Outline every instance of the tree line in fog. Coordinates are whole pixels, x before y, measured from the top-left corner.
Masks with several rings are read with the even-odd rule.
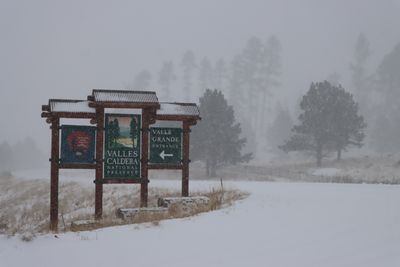
[[[168,60],[161,63],[159,70],[152,72],[145,70],[140,71],[134,79],[132,87],[135,89],[156,87],[160,89],[160,95],[162,99],[172,100],[181,95],[184,101],[197,102],[207,88],[221,90],[229,105],[233,106],[236,119],[242,126],[242,136],[248,138],[244,150],[255,153],[266,151],[275,153],[279,152],[279,146],[292,135],[291,129],[298,120],[300,113],[300,98],[296,107],[291,107],[279,100],[275,99],[277,92],[282,89],[280,85],[282,81],[282,44],[278,37],[271,36],[264,39],[257,37],[252,37],[245,42],[242,49],[230,59],[218,59],[214,61],[207,57],[199,57],[190,50],[184,52],[179,60]],[[351,78],[351,84],[343,89],[351,94],[358,106],[360,115],[364,117],[366,124],[364,143],[378,152],[395,152],[399,150],[400,144],[398,138],[400,131],[400,107],[399,103],[400,95],[400,44],[394,45],[393,49],[387,52],[378,65],[372,66],[371,59],[373,47],[365,34],[360,34],[353,44],[349,44],[349,50],[353,50],[353,56],[348,63],[348,73]],[[341,85],[340,79],[341,73],[333,73],[327,77],[323,77],[318,81],[309,81],[310,83],[327,81],[334,86]],[[310,88],[300,88],[305,92]]]
[[[359,147],[364,144],[378,152],[398,152],[400,148],[400,71],[400,43],[396,45],[381,58],[379,64],[372,66],[371,59],[374,49],[367,37],[361,33],[349,47],[353,52],[353,57],[348,60],[348,73],[351,78],[351,84],[346,87],[340,83],[341,73],[335,73],[315,81],[309,81],[310,87],[300,88],[304,93],[303,97],[289,91],[286,95],[292,98],[298,98],[296,107],[290,106],[281,99],[277,99],[277,94],[282,90],[282,54],[284,53],[280,39],[273,35],[266,38],[250,37],[230,60],[221,58],[214,60],[203,56],[199,56],[190,50],[185,51],[179,60],[168,60],[161,62],[159,69],[155,71],[143,70],[136,74],[129,88],[136,90],[156,87],[161,99],[167,101],[176,100],[200,103],[201,112],[204,119],[217,112],[215,107],[207,103],[207,99],[217,97],[216,103],[222,103],[221,115],[229,116],[226,122],[220,121],[220,125],[225,125],[228,129],[217,129],[222,136],[213,138],[219,141],[218,146],[211,144],[208,154],[214,157],[218,154],[225,155],[225,159],[206,162],[209,173],[215,174],[215,169],[222,165],[246,161],[263,153],[281,153],[295,150],[314,151],[319,163],[325,152],[336,151],[339,158],[348,145],[354,144]],[[301,128],[307,116],[304,102],[310,90],[326,81],[330,87],[345,91],[341,95],[354,102],[348,106],[356,110],[352,126],[354,131],[351,136],[339,136],[330,129],[331,135],[322,147],[320,142],[316,142],[316,135]],[[41,153],[31,138],[16,144],[0,143],[0,172],[31,167],[43,162],[42,158]],[[208,157],[204,150],[205,146],[194,144],[200,150],[192,152],[200,159]],[[203,129],[207,122],[203,119],[196,128]],[[205,138],[194,132],[194,142]],[[224,138],[237,147],[230,148]],[[221,144],[226,144],[226,149],[218,150]],[[211,128],[210,136],[216,127],[211,124]],[[229,157],[233,153],[237,153],[236,157]],[[334,137],[341,141],[332,141]],[[326,102],[326,107],[333,103]],[[229,131],[233,136],[228,136]]]
[[[4,142],[0,143],[0,175],[8,174],[12,171],[17,170],[21,170],[25,169],[36,168],[39,166],[43,166],[47,163],[46,157],[36,144],[33,138],[28,137],[14,144],[9,144],[8,142]]]

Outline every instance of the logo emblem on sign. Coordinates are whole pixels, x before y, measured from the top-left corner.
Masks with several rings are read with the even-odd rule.
[[[80,157],[84,155],[89,150],[89,146],[92,141],[92,139],[87,132],[81,131],[73,131],[67,138],[67,142],[70,149],[75,155],[76,157]]]
[[[95,139],[95,127],[91,126],[65,125],[60,128],[62,129],[61,140],[61,163],[94,163]]]

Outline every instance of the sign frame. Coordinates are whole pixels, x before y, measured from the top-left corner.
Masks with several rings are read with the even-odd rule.
[[[183,129],[180,127],[164,127],[154,126],[150,128],[149,163],[151,165],[155,164],[166,165],[177,165],[182,163],[183,155]],[[160,131],[157,134],[156,131]]]
[[[60,158],[60,164],[93,164],[95,161],[96,139],[96,126],[76,125],[71,125],[61,125],[61,135]]]

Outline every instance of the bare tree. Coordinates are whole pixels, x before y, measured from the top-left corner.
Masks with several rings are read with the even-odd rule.
[[[183,77],[182,75],[183,81],[183,91],[185,95],[185,100],[189,102],[191,98],[193,93],[192,82],[192,75],[195,68],[197,67],[194,53],[190,50],[189,50],[184,53],[181,63],[181,66],[183,70]]]
[[[162,66],[158,74],[158,81],[161,86],[165,98],[169,98],[170,96],[170,88],[173,83],[177,78],[174,72],[174,66],[172,61],[165,61]]]

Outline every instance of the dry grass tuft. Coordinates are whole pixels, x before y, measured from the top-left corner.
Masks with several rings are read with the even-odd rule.
[[[33,239],[36,237],[35,233],[27,232],[23,233],[21,236],[21,240],[25,242],[29,242],[34,240]]]
[[[213,190],[210,192],[195,192],[192,196],[206,196],[210,198],[208,205],[188,206],[172,205],[166,213],[154,212],[156,213],[146,212],[139,213],[132,217],[125,219],[118,218],[115,213],[107,213],[99,223],[95,225],[91,225],[90,228],[73,229],[74,231],[89,230],[119,225],[149,223],[153,226],[159,226],[162,220],[181,218],[193,216],[203,212],[207,212],[230,206],[236,201],[244,198],[248,196],[248,194],[237,190],[229,190],[225,191],[219,190]],[[166,190],[170,193],[168,196],[172,196],[176,197],[180,194],[174,191],[171,195],[171,191]],[[155,203],[156,197],[152,197],[150,202]],[[154,189],[161,193],[163,189]],[[157,194],[157,198],[163,194]]]

